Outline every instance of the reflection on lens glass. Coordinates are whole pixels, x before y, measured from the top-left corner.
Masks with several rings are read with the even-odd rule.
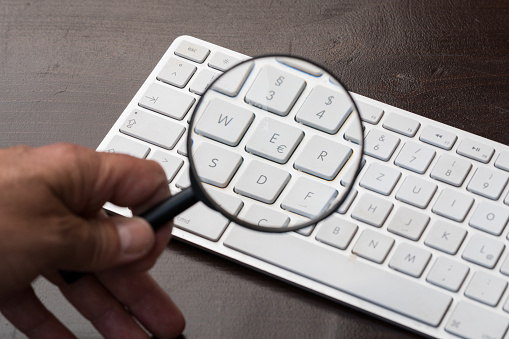
[[[237,65],[217,79],[202,96],[191,121],[188,147],[194,189],[208,199],[210,205],[238,224],[255,229],[273,231],[288,231],[312,225],[338,209],[352,186],[361,164],[363,132],[360,118],[352,98],[340,81],[318,65],[299,58],[270,56],[252,59]]]

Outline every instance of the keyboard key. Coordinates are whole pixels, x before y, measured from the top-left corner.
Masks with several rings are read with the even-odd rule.
[[[495,266],[499,259],[505,247],[502,241],[492,237],[488,237],[483,235],[478,234],[474,234],[471,238],[464,251],[461,257],[466,260],[474,263],[491,269]]]
[[[299,170],[326,180],[333,180],[341,170],[353,153],[352,149],[344,145],[316,135],[310,138],[301,151],[294,164],[294,167]]]
[[[418,177],[412,176],[407,176],[398,191],[396,195],[396,199],[397,199],[411,205],[418,207],[422,209],[426,208],[437,190],[437,186],[428,180],[425,180]]]
[[[507,282],[491,274],[481,271],[477,271],[474,275],[467,287],[465,291],[466,296],[472,299],[491,306],[496,306],[500,300],[507,286]]]
[[[182,190],[190,186],[191,185],[190,180],[189,171],[189,167],[188,163],[184,163],[184,165],[180,172],[180,174],[177,179],[176,184],[175,182],[176,187]]]
[[[199,202],[174,218],[174,222],[175,226],[212,241],[217,241],[223,233],[230,222],[229,220],[218,212],[211,209],[201,202]],[[230,195],[215,191],[209,191],[215,202],[217,202],[224,210],[233,215],[237,215],[243,206],[242,200]]]
[[[505,260],[501,267],[500,272],[504,274],[505,275],[509,276],[509,255],[507,255]]]
[[[469,271],[469,267],[468,266],[446,257],[439,257],[431,269],[426,279],[429,282],[440,287],[444,288],[453,292],[457,292],[463,283]]]
[[[327,218],[320,224],[318,232],[315,238],[319,241],[342,250],[346,249],[349,245],[355,234],[357,232],[358,226],[348,221],[341,218],[338,215],[334,214]]]
[[[428,168],[436,153],[435,151],[428,147],[426,147],[421,144],[409,141],[405,143],[405,144],[398,155],[395,160],[396,165],[420,174],[423,174]]]
[[[356,197],[358,193],[357,190],[356,190],[352,188],[348,195],[340,206],[337,211],[340,214],[346,214]]]
[[[424,142],[446,150],[450,150],[454,145],[457,139],[456,135],[452,133],[436,127],[430,126],[426,126],[423,130],[421,134],[419,139]]]
[[[401,176],[401,173],[393,168],[374,162],[369,167],[360,181],[360,186],[376,192],[383,195],[389,195],[392,191]]]
[[[388,231],[404,237],[411,240],[418,241],[428,224],[430,219],[427,215],[413,210],[404,206],[403,206],[398,208],[398,209],[390,221],[388,225]]]
[[[235,184],[234,191],[237,193],[268,204],[272,204],[280,194],[290,179],[291,175],[285,170],[283,170],[259,161],[253,160],[248,165],[240,176],[237,183]]]
[[[348,95],[324,86],[316,86],[307,97],[297,113],[295,119],[303,124],[317,129],[330,134],[335,134],[342,126],[353,110],[352,101]]]
[[[438,326],[451,303],[452,298],[435,290],[357,260],[352,260],[351,256],[344,255],[336,250],[318,246],[293,234],[271,234],[253,231],[242,227],[234,227],[225,238],[225,246],[241,252],[326,285],[403,315],[432,326]],[[371,284],[359,283],[359,276],[364,281],[376,282],[376,288]]]
[[[177,153],[181,155],[186,157],[188,156],[187,147],[187,140],[183,140],[180,144],[177,150]]]
[[[435,165],[431,173],[431,177],[435,179],[457,187],[462,185],[472,166],[468,161],[459,158],[448,154],[443,154],[439,159]]]
[[[212,89],[218,92],[231,97],[235,97],[243,86],[254,65],[252,62],[245,62],[245,63],[226,73],[214,83]]]
[[[215,52],[210,59],[208,63],[208,67],[209,66],[216,69],[220,71],[225,71],[234,66],[242,61],[242,60],[238,58],[231,55],[226,54],[222,52]]]
[[[266,227],[285,227],[289,225],[290,219],[287,214],[276,211],[274,208],[266,207],[255,204],[252,204],[248,209],[246,213],[242,216],[242,220],[244,220],[253,224]]]
[[[416,133],[420,126],[420,123],[414,120],[398,114],[392,113],[386,119],[383,125],[383,127],[387,129],[406,136],[411,137],[415,136]]]
[[[386,199],[376,196],[369,194],[365,194],[360,197],[352,213],[353,218],[364,222],[370,225],[377,227],[381,227],[387,218],[391,211],[393,207],[392,203]]]
[[[208,69],[203,69],[194,77],[190,85],[189,90],[195,94],[202,95],[205,91],[210,85],[221,73]]]
[[[182,88],[186,86],[192,76],[195,72],[197,68],[193,65],[189,63],[172,57],[162,69],[156,79],[177,87]]]
[[[501,339],[509,326],[509,319],[501,315],[478,306],[471,303],[461,301],[457,305],[445,328],[447,332],[457,335],[464,338],[496,338]]]
[[[437,214],[452,220],[462,223],[473,204],[474,200],[469,196],[451,189],[444,189],[441,193],[438,199],[433,206],[432,211]]]
[[[338,194],[338,191],[331,186],[323,184],[305,177],[301,177],[294,181],[281,204],[282,208],[297,214],[310,218],[315,218],[321,215],[330,208]]]
[[[183,165],[184,161],[178,157],[177,157],[166,152],[159,150],[154,151],[148,158],[149,160],[153,160],[159,163],[165,172],[168,182],[168,183],[172,181],[180,169]]]
[[[356,104],[358,108],[362,121],[367,122],[371,124],[378,124],[384,113],[384,110],[381,108],[367,103],[362,101],[356,101]]]
[[[509,209],[502,207],[483,201],[478,206],[469,222],[469,225],[476,228],[492,234],[497,236],[501,234],[507,224],[509,220]]]
[[[160,113],[178,120],[182,120],[195,102],[195,98],[190,95],[181,92],[177,90],[161,84],[155,83],[150,85],[148,89],[140,99],[139,106]]]
[[[472,178],[467,187],[468,190],[477,194],[493,200],[498,200],[506,186],[508,181],[508,175],[505,174],[499,171],[484,167],[479,167],[474,174]]]
[[[150,151],[149,147],[141,143],[131,139],[116,135],[110,141],[104,148],[102,151],[109,153],[117,153],[130,155],[139,158],[144,159],[148,155]]]
[[[237,105],[227,102],[217,98],[213,98],[208,104],[196,125],[194,132],[230,146],[236,146],[241,140],[254,119],[254,114],[250,111]]]
[[[187,41],[182,41],[176,49],[175,54],[177,55],[198,63],[203,63],[203,62],[209,54],[210,50],[200,45]]]
[[[500,153],[500,154],[495,162],[495,166],[498,168],[502,169],[509,172],[509,151],[507,151]]]
[[[289,73],[271,66],[264,66],[260,71],[251,87],[246,95],[245,100],[248,103],[265,110],[282,116],[286,116],[306,86],[306,82],[302,79]]]
[[[184,133],[185,132],[185,128],[166,117],[135,109],[131,113],[120,128],[120,132],[152,144],[169,150],[173,149]]]
[[[360,163],[358,168],[355,166],[351,166],[348,170],[348,172],[345,172],[341,174],[341,178],[340,183],[343,187],[349,187],[352,182],[356,180],[358,175],[364,166],[367,160],[363,158]]]
[[[384,132],[379,130],[374,129],[369,132],[365,139],[364,148],[364,153],[373,157],[384,161],[388,161],[391,157],[399,143],[400,139],[394,136],[393,134]]]
[[[213,144],[202,142],[193,155],[195,168],[198,175],[203,182],[219,187],[226,187],[241,164],[243,160],[242,156],[238,154],[238,152],[231,151]]]
[[[315,225],[312,225],[304,228],[300,228],[294,231],[294,232],[304,236],[309,236],[314,231]]]
[[[205,238],[212,241],[217,241],[223,233],[230,221],[218,212],[211,209],[201,202],[199,202],[193,206],[192,206],[182,213],[174,218],[174,226]]]
[[[491,159],[494,153],[494,149],[491,147],[479,142],[470,139],[466,139],[461,142],[462,143],[458,146],[457,153],[464,156],[484,163],[488,163]]]
[[[369,229],[365,229],[360,236],[353,248],[351,252],[361,257],[380,264],[385,260],[394,243],[394,239],[382,234]]]
[[[315,66],[309,62],[305,62],[295,58],[281,57],[277,57],[276,60],[281,63],[309,74],[318,77],[322,75],[323,74],[323,70],[319,67]]]
[[[361,124],[357,123],[358,119],[356,116],[354,122],[349,125],[345,132],[343,136],[345,140],[347,140],[355,144],[360,145],[364,137],[363,126],[362,128]]]
[[[257,124],[255,131],[246,145],[246,150],[251,153],[278,163],[286,163],[304,136],[303,132],[300,128],[269,118],[265,118]]]
[[[398,247],[391,260],[390,259],[389,267],[406,274],[416,278],[421,276],[424,270],[428,264],[431,257],[431,253],[419,247],[405,243],[401,243]]]
[[[436,249],[452,255],[456,254],[459,248],[463,242],[466,236],[467,232],[463,228],[441,220],[437,220],[433,225],[425,240],[426,245]]]

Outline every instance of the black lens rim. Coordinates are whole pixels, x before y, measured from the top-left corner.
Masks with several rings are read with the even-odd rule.
[[[220,213],[232,222],[253,230],[272,233],[281,233],[294,231],[315,225],[333,214],[344,202],[350,194],[355,184],[357,178],[362,168],[362,160],[364,156],[364,142],[362,137],[360,151],[360,157],[355,175],[342,198],[334,204],[334,208],[330,208],[323,215],[308,222],[294,226],[278,227],[265,227],[249,223],[227,212],[218,204],[214,200],[207,192],[199,178],[194,162],[192,148],[192,137],[194,133],[196,114],[194,114],[203,102],[206,92],[212,89],[213,85],[229,71],[227,70],[212,82],[199,99],[193,111],[189,124],[189,128],[187,136],[187,145],[191,186],[198,199],[210,208]],[[335,74],[322,65],[308,59],[298,56],[286,54],[266,54],[247,59],[235,65],[231,69],[238,67],[249,62],[252,62],[258,59],[269,58],[294,58],[308,63],[322,69],[342,87],[353,104],[362,130],[362,122],[359,110],[356,103],[348,89],[341,80],[339,80]]]

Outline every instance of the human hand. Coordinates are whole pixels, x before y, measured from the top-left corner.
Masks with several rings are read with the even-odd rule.
[[[171,237],[171,227],[161,227],[155,234],[148,223],[141,218],[107,217],[102,209],[103,204],[108,201],[120,206],[130,207],[136,213],[168,196],[169,190],[163,170],[156,163],[118,154],[98,153],[82,147],[66,144],[58,144],[37,148],[20,147],[0,150],[0,259],[0,311],[15,326],[31,338],[74,338],[73,334],[48,311],[34,294],[30,283],[41,274],[58,286],[63,294],[95,327],[105,338],[148,338],[147,334],[136,321],[157,338],[175,337],[181,334],[185,325],[184,317],[169,297],[147,272],[153,265]],[[66,284],[58,274],[58,270],[92,272],[70,285]]]

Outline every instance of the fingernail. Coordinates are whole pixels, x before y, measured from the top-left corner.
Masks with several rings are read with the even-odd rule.
[[[119,236],[122,253],[129,255],[147,253],[152,247],[155,240],[153,231],[149,224],[144,220],[137,217],[131,218],[119,218],[119,222],[116,223],[117,231]]]

